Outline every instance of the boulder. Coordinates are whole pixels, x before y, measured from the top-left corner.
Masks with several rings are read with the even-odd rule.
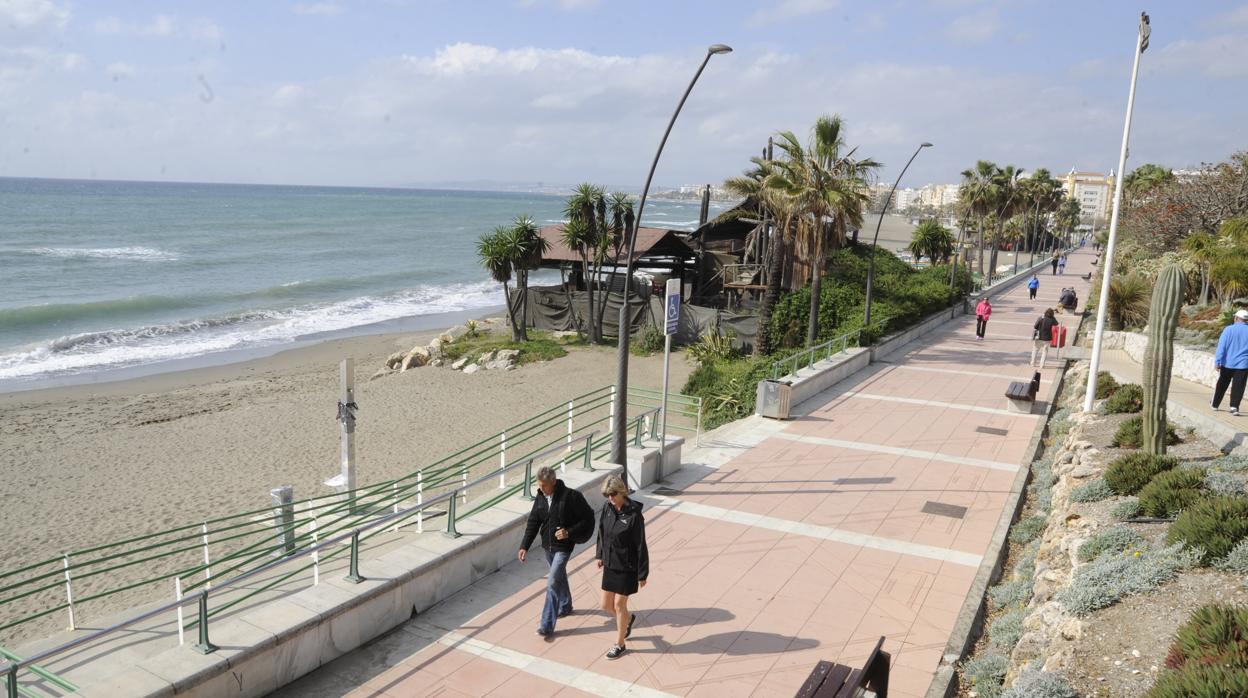
[[[430,362],[431,358],[428,352],[422,347],[416,347],[404,357],[400,369],[402,371],[426,365]]]
[[[445,360],[439,357],[432,360],[429,365],[433,367],[439,367],[444,366]]]
[[[387,369],[397,369],[401,364],[405,355],[405,352],[395,352],[388,357],[385,364]]]
[[[469,331],[467,327],[463,325],[457,325],[451,328],[450,328],[439,337],[442,338],[448,343],[452,342],[466,335]]]
[[[459,370],[464,368],[468,364],[469,360],[469,356],[463,356],[451,363],[451,368],[455,370]]]
[[[467,366],[462,369],[464,374],[472,374],[482,370],[482,365],[473,363]]]
[[[516,362],[521,351],[517,349],[501,349],[496,352],[495,358],[498,360],[506,360],[512,362]]]
[[[497,352],[496,350],[492,350],[484,353],[477,358],[477,363],[483,364],[487,364],[494,360]]]
[[[566,339],[577,339],[580,334],[576,331],[556,331],[551,333],[551,337],[557,340]]]

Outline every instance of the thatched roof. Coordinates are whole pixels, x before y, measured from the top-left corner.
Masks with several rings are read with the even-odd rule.
[[[673,230],[644,227],[638,229],[636,243],[633,258],[634,262],[643,258],[664,257],[690,258],[695,256],[694,250]],[[578,253],[565,245],[562,239],[563,224],[541,227],[540,234],[549,246],[542,260],[543,264],[555,264],[567,262],[580,262],[581,258]],[[609,256],[605,262],[609,265],[616,264],[617,260]],[[621,264],[625,261],[621,258],[617,263]]]
[[[698,228],[691,237],[705,246],[722,240],[744,240],[762,219],[763,213],[757,201],[752,197],[748,197],[740,203],[725,211]]]

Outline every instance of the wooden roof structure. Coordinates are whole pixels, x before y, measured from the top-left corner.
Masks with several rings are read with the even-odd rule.
[[[642,266],[657,266],[652,262],[664,258],[682,260],[690,260],[696,256],[695,252],[675,230],[642,227],[638,229],[633,258],[634,263],[644,259],[648,261]],[[565,245],[562,239],[563,224],[544,226],[540,229],[540,235],[549,245],[542,259],[543,266],[556,266],[565,263],[582,261],[579,253]],[[618,261],[609,254],[606,260],[606,265],[625,264],[624,251]]]

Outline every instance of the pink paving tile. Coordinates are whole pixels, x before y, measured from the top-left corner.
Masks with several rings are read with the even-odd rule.
[[[566,686],[531,674],[521,672],[510,677],[502,684],[486,695],[490,698],[534,698],[538,696],[555,696]]]

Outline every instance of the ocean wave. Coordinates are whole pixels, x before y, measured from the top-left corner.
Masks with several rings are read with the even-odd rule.
[[[34,255],[65,258],[113,259],[143,261],[175,261],[181,258],[177,253],[150,247],[134,246],[101,248],[83,248],[53,247],[31,248],[24,250],[25,253]]]
[[[271,346],[290,342],[309,335],[340,330],[406,317],[470,310],[502,304],[501,287],[491,280],[442,286],[425,286],[390,294],[360,297],[335,303],[314,304],[274,311],[250,311],[171,323],[68,335],[0,356],[0,380],[71,374],[196,356],[241,348]]]

